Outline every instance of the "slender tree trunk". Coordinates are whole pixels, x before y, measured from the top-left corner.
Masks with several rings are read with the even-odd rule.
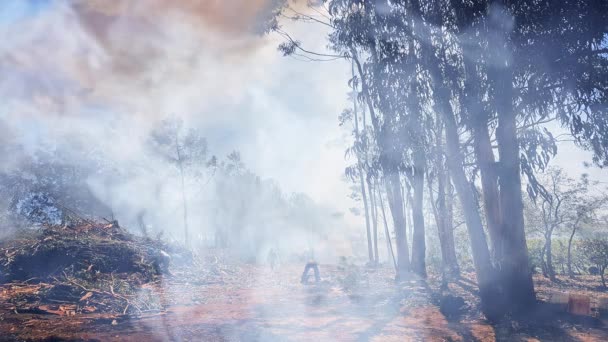
[[[370,225],[369,209],[368,204],[366,190],[365,183],[361,174],[363,172],[361,167],[359,167],[359,172],[360,184],[362,193],[362,197],[364,204],[365,215],[366,229],[368,252],[369,262],[373,262],[374,258],[373,251],[372,239]]]
[[[391,238],[387,221],[386,216],[384,204],[380,187],[377,187],[378,191],[378,197],[380,201],[380,205],[383,221],[384,226],[387,245],[387,251],[390,255],[391,260],[392,259],[394,267],[396,272],[398,272],[398,266],[395,257],[392,245]]]
[[[175,139],[175,145],[176,149],[177,161],[179,169],[181,184],[181,188],[183,211],[184,235],[185,246],[189,248],[190,242],[189,236],[188,219],[188,213],[186,193],[185,182],[185,178],[183,164],[181,149],[179,143],[179,138],[176,134]]]
[[[409,185],[404,177],[403,183],[406,183],[401,185],[401,191],[403,195],[403,208],[405,224],[406,230],[405,228],[405,233],[408,238],[408,242],[412,234],[411,230],[412,230],[411,226],[413,225],[413,220],[410,220],[411,211],[410,209],[412,201],[411,196],[410,189]],[[407,228],[410,227],[410,229]]]
[[[185,184],[185,177],[183,163],[182,152],[179,141],[179,136],[176,132],[176,135],[172,138],[174,138],[175,149],[177,158],[177,163],[180,175],[183,212],[184,234],[184,238],[185,246],[188,247],[190,246],[189,232],[188,223],[188,212],[186,191]]]
[[[578,217],[577,219],[573,225],[571,234],[570,235],[568,243],[567,258],[567,268],[568,274],[570,278],[574,278],[574,273],[572,269],[572,259],[571,255],[572,245],[573,239],[577,230],[579,221]]]
[[[190,241],[189,237],[188,218],[188,211],[186,195],[185,182],[182,167],[180,163],[181,186],[182,197],[183,205],[183,217],[184,225],[185,245],[189,247]]]
[[[543,247],[541,248],[540,257],[541,265],[541,269],[543,276],[548,278],[549,276],[547,271],[546,254],[546,250],[547,246],[546,245],[546,240],[544,244],[543,242]]]
[[[547,272],[548,276],[551,281],[556,281],[555,271],[552,260],[552,235],[553,229],[549,229],[545,235],[545,244],[546,262]]]
[[[448,157],[448,164],[456,190],[462,206],[469,235],[473,257],[482,303],[482,309],[487,316],[492,319],[502,315],[503,303],[498,284],[496,275],[490,259],[490,254],[480,215],[477,206],[472,187],[467,180],[463,167],[464,163],[464,159],[461,153],[457,127],[453,116],[449,115],[451,113],[451,109],[444,108],[442,112],[445,113],[446,134],[446,138]],[[444,107],[449,106],[449,104],[444,104]]]
[[[398,267],[397,278],[402,280],[410,269],[409,252],[408,246],[403,208],[403,195],[401,191],[399,175],[397,171],[385,175],[385,183],[387,192],[387,196],[392,216],[395,229],[395,233],[397,254],[397,263]]]
[[[496,274],[491,262],[488,246],[480,215],[472,187],[469,183],[464,170],[464,157],[460,149],[461,144],[459,139],[457,121],[450,102],[451,93],[446,87],[443,74],[439,67],[441,62],[430,45],[423,45],[422,52],[422,58],[428,68],[433,88],[433,99],[435,103],[435,108],[444,120],[446,131],[446,139],[448,167],[458,196],[461,202],[469,235],[482,305],[482,310],[489,319],[498,319],[503,313],[504,304]],[[415,5],[419,7],[416,0]]]
[[[446,199],[445,203],[446,211],[445,228],[444,230],[447,255],[450,261],[449,265],[449,269],[453,278],[460,278],[460,269],[456,252],[454,233],[453,207],[454,195],[454,190],[452,186],[448,175],[446,173],[446,181],[445,185],[446,191]]]
[[[378,243],[377,210],[377,206],[375,197],[375,193],[372,180],[368,179],[367,182],[370,196],[371,212],[372,221],[373,235],[373,241],[374,261],[375,265],[379,263],[378,247]]]
[[[363,169],[362,164],[361,157],[357,153],[357,158],[359,179],[365,213],[366,231],[367,238],[368,252],[369,261],[373,263],[374,259],[372,241],[370,226],[369,208],[367,198]],[[356,96],[353,96],[353,112],[355,128],[355,137],[358,141],[359,137],[358,111],[358,109]],[[355,77],[355,64],[354,59],[351,64],[351,73],[352,77]],[[353,82],[353,92],[357,93],[356,92]]]
[[[435,168],[437,176],[437,199],[435,200],[433,194],[433,184],[432,179],[428,176],[427,181],[429,189],[429,198],[435,219],[440,245],[442,260],[442,276],[445,281],[458,277],[460,273],[456,255],[451,215],[448,210],[452,211],[451,198],[449,200],[450,206],[446,198],[448,184],[444,161],[442,139],[443,141],[442,126],[437,127],[437,152],[435,156]]]
[[[456,250],[454,234],[454,197],[456,196],[454,187],[452,185],[451,180],[448,173],[445,173],[446,179],[445,187],[446,191],[446,229],[448,248],[451,249],[450,256],[453,252],[454,257],[453,260],[454,264],[453,264],[455,272],[454,277],[460,277],[460,271],[456,254]]]
[[[422,277],[426,277],[426,269],[425,256],[426,252],[425,237],[425,226],[423,208],[424,184],[425,165],[426,163],[424,157],[421,153],[416,153],[414,160],[414,171],[412,176],[413,186],[413,197],[412,209],[413,227],[412,250],[412,271]]]
[[[427,52],[426,56],[429,60],[430,72],[434,88],[433,93],[437,111],[441,114],[444,120],[446,131],[446,147],[448,166],[457,194],[462,206],[469,235],[474,262],[482,304],[482,309],[488,318],[495,319],[502,315],[504,304],[496,274],[491,262],[487,241],[471,184],[470,185],[464,171],[464,157],[460,149],[461,144],[459,139],[457,123],[450,102],[450,93],[445,87],[442,74],[438,67],[439,62],[432,52]]]

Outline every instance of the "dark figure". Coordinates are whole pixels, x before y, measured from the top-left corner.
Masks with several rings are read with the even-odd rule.
[[[318,266],[316,262],[314,261],[309,261],[306,265],[303,273],[301,279],[301,283],[304,284],[308,282],[309,273],[310,269],[313,269],[315,278],[315,282],[320,282],[320,276]]]
[[[271,269],[273,270],[278,266],[279,258],[277,251],[273,248],[271,248],[268,255],[268,261],[270,264]]]
[[[599,271],[598,267],[593,266],[588,268],[588,271],[590,275],[599,275]]]

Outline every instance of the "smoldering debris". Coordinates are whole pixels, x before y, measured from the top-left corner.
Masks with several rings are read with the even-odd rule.
[[[148,298],[142,297],[140,289],[147,284],[158,282],[164,276],[170,276],[169,263],[173,260],[189,263],[193,261],[192,253],[159,240],[132,235],[118,225],[116,221],[104,224],[89,221],[72,226],[49,226],[36,230],[25,230],[0,244],[0,279],[7,304],[16,312],[43,313],[67,315],[79,313],[103,312],[108,313],[135,313],[153,309]]]

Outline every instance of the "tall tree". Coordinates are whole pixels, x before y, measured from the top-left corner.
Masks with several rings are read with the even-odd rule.
[[[574,211],[569,225],[570,231],[567,250],[567,268],[569,277],[574,278],[574,272],[572,268],[572,247],[575,234],[580,230],[583,225],[589,225],[597,221],[597,213],[601,208],[605,206],[608,201],[608,197],[604,194],[596,196],[588,196],[584,190],[583,196],[578,196],[575,198]],[[588,183],[584,178],[583,181],[584,186],[587,187]]]
[[[597,182],[591,182],[585,174],[577,181],[569,177],[562,168],[552,167],[538,177],[539,186],[543,187],[543,195],[532,205],[535,212],[531,212],[530,220],[537,223],[536,231],[543,237],[544,243],[541,252],[541,263],[543,274],[556,282],[556,274],[553,259],[553,239],[556,234],[569,232],[566,263],[569,275],[573,277],[572,264],[572,245],[574,236],[583,224],[591,224],[595,218],[595,213],[605,204],[606,198],[600,194],[591,192],[589,186],[593,184],[597,185]],[[530,231],[535,232],[535,227],[529,227]]]
[[[150,145],[153,152],[165,161],[171,164],[176,168],[179,181],[180,193],[182,200],[182,208],[184,232],[184,241],[187,246],[190,244],[188,217],[188,207],[186,182],[189,175],[195,177],[201,175],[214,159],[208,157],[207,144],[206,140],[195,129],[186,129],[182,120],[176,117],[171,117],[160,122],[150,135]]]
[[[593,151],[598,164],[608,164],[608,60],[607,35],[608,2],[572,0],[557,3],[549,1],[517,1],[497,0],[464,2],[453,0],[438,1],[328,0],[331,23],[330,45],[338,54],[352,58],[356,63],[362,86],[363,100],[369,107],[379,152],[378,164],[389,185],[416,167],[417,140],[429,145],[416,133],[427,131],[425,112],[441,117],[445,126],[447,163],[467,224],[484,310],[488,314],[524,310],[536,301],[529,265],[523,218],[522,173],[528,178],[528,191],[533,197],[542,192],[535,179],[535,173],[544,168],[557,149],[550,131],[540,129],[538,125],[556,118],[571,131],[578,144]],[[466,174],[481,174],[484,209],[492,248],[488,245],[472,182]],[[465,163],[463,136],[472,138],[474,154],[471,169]]]
[[[447,171],[445,156],[443,126],[442,120],[437,120],[434,141],[435,146],[431,154],[434,158],[432,166],[428,172],[427,182],[429,189],[429,199],[437,227],[442,259],[442,265],[441,269],[443,278],[446,280],[459,277],[460,273],[455,248],[452,216],[451,195],[449,191],[451,187]],[[436,179],[436,190],[437,196],[434,195],[435,190],[433,185]]]
[[[352,61],[351,70],[352,77],[350,83],[352,90],[351,96],[353,103],[352,113],[348,110],[344,111],[340,117],[340,125],[342,125],[348,120],[353,122],[353,134],[354,142],[352,147],[347,152],[351,151],[355,155],[356,161],[355,167],[349,167],[345,170],[348,177],[357,178],[360,188],[364,209],[368,255],[370,264],[375,261],[374,252],[374,245],[372,235],[371,224],[373,217],[370,219],[370,209],[373,215],[373,203],[371,207],[368,199],[368,187],[369,189],[369,200],[373,198],[372,190],[369,184],[369,178],[367,175],[367,150],[368,146],[365,134],[362,134],[362,129],[359,124],[360,114],[358,108],[357,93],[357,80],[355,76],[354,62]]]

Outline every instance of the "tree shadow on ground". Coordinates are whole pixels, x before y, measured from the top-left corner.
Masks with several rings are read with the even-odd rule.
[[[464,290],[468,292],[477,297],[479,296],[479,292],[477,289],[478,285],[474,282],[466,278],[462,277],[460,277],[454,282],[453,283],[458,286],[459,286]]]
[[[413,288],[423,288],[425,293],[429,298],[427,306],[433,306],[438,310],[433,312],[433,314],[440,315],[447,323],[446,327],[418,326],[407,327],[414,330],[414,335],[424,340],[431,338],[439,338],[449,341],[453,340],[452,336],[447,336],[451,332],[466,341],[480,341],[473,334],[469,326],[460,322],[461,315],[449,318],[439,311],[439,303],[436,299],[439,294],[430,287],[425,279],[418,279],[413,286]],[[368,341],[371,337],[378,336],[396,317],[401,316],[415,315],[415,313],[411,312],[408,307],[405,307],[400,304],[402,299],[406,299],[407,296],[394,297],[390,302],[391,303],[386,312],[388,313],[384,318],[376,322],[366,330],[358,335],[357,341]]]
[[[583,332],[595,329],[605,329],[604,323],[596,318],[583,316],[578,316],[558,311],[552,306],[542,302],[538,302],[527,312],[504,318],[498,322],[490,322],[480,317],[481,323],[492,328],[496,341],[527,341],[531,339],[538,339],[542,341],[581,341],[578,337],[571,335],[571,332]],[[461,277],[452,283],[477,298],[479,297],[479,292],[477,288],[477,284],[473,281],[464,277]],[[466,341],[473,340],[477,340],[471,333],[470,329],[463,329],[463,325],[457,322],[451,324],[452,329],[458,332]]]

